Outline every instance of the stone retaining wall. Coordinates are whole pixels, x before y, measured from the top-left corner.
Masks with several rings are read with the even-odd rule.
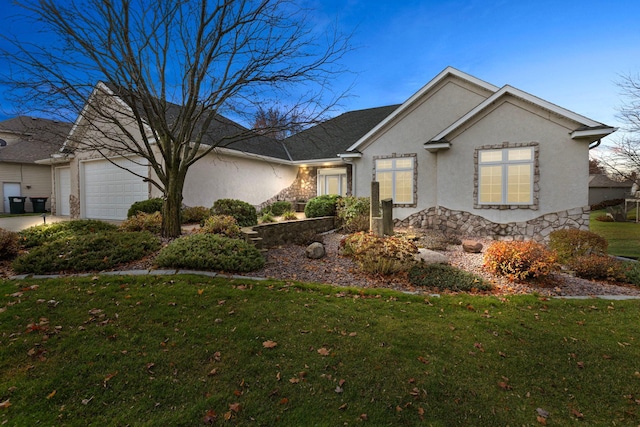
[[[516,222],[501,224],[492,222],[483,217],[472,214],[468,212],[451,210],[443,207],[433,207],[414,214],[403,220],[396,220],[394,225],[403,227],[412,226],[417,228],[436,229],[445,232],[454,232],[465,236],[488,237],[498,240],[530,240],[543,241],[547,240],[550,233],[555,230],[567,228],[589,229],[589,205],[555,213],[547,214],[525,222]]]
[[[294,242],[296,238],[305,233],[320,233],[335,229],[335,217],[325,217],[305,219],[292,221],[283,221],[279,222],[262,224],[252,227],[253,231],[257,232],[258,236],[262,239],[261,244],[263,248],[271,247]]]

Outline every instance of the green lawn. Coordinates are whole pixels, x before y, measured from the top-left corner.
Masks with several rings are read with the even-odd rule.
[[[590,231],[594,232],[606,238],[609,244],[608,250],[609,254],[619,256],[634,258],[640,257],[640,223],[630,222],[605,222],[597,221],[595,218],[606,213],[604,210],[590,212]]]
[[[278,282],[256,282],[185,276],[163,277],[92,277],[0,282],[0,425],[97,425],[173,426],[224,425],[288,426],[389,425],[480,426],[593,425],[640,425],[640,305],[638,301],[554,300],[533,296],[479,297],[464,295],[427,298],[379,290],[366,291]]]

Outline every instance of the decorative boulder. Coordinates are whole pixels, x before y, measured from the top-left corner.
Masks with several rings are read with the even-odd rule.
[[[418,252],[414,257],[417,261],[423,262],[427,264],[448,264],[449,260],[448,256],[438,252],[422,248],[420,248]]]
[[[463,240],[462,243],[462,247],[464,252],[471,253],[479,253],[482,251],[483,245],[479,242],[472,240]]]
[[[306,248],[305,253],[308,258],[315,259],[319,259],[325,256],[325,249],[323,244],[318,242],[315,242],[311,244]]]

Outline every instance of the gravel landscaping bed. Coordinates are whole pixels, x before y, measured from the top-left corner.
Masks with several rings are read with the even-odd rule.
[[[310,259],[305,256],[306,247],[291,244],[268,249],[266,253],[266,262],[264,267],[260,270],[244,274],[246,276],[312,282],[354,287],[371,288],[388,288],[406,292],[430,294],[443,292],[434,289],[416,288],[409,283],[406,273],[388,276],[373,275],[362,273],[352,259],[339,255],[339,244],[344,235],[332,231],[323,236],[326,253],[325,257],[318,259]],[[452,265],[480,276],[494,285],[494,289],[490,294],[527,294],[536,293],[543,296],[585,296],[608,295],[640,296],[640,288],[628,285],[592,281],[578,278],[562,272],[556,273],[549,277],[543,282],[515,283],[488,273],[482,269],[483,253],[475,254],[463,252],[461,244],[453,244],[441,235],[433,232],[418,232],[414,238],[419,246],[437,250],[447,255]],[[154,268],[154,254],[141,260],[120,266],[118,270],[146,270]],[[0,267],[0,278],[6,278],[13,275],[9,262],[1,262]],[[491,244],[491,240],[473,238],[486,248]],[[402,232],[411,232],[406,230],[398,230]],[[169,242],[165,238],[164,245]]]

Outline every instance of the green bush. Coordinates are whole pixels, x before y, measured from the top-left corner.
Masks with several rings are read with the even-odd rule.
[[[206,219],[199,231],[200,233],[213,234],[217,234],[225,236],[229,238],[241,238],[243,234],[239,225],[234,217],[227,215],[215,215]]]
[[[553,231],[550,235],[549,247],[556,252],[559,262],[564,264],[577,257],[593,254],[598,255],[606,255],[608,244],[605,238],[595,233],[585,230],[571,228]]]
[[[336,214],[340,222],[342,229],[347,233],[353,233],[363,231],[368,231],[370,227],[370,198],[366,197],[359,197],[349,196],[340,198],[337,202]]]
[[[0,228],[0,260],[7,260],[12,259],[18,254],[20,246],[18,234],[14,232]]]
[[[77,235],[66,236],[57,240],[45,243],[16,258],[12,265],[15,272],[38,274],[66,272],[78,272],[109,269],[121,264],[137,260],[159,249],[161,243],[157,237],[147,232],[128,232],[111,231]]]
[[[625,273],[624,263],[606,255],[589,254],[575,257],[570,260],[568,265],[570,269],[574,271],[577,276],[582,278],[596,280],[604,280],[625,281],[627,277]]]
[[[297,220],[298,218],[295,212],[291,211],[287,211],[282,214],[282,219],[286,221],[290,221]]]
[[[160,234],[162,227],[162,216],[160,212],[149,213],[139,212],[121,223],[120,228],[125,231],[147,231],[156,234]]]
[[[624,269],[625,277],[624,282],[632,284],[636,286],[640,286],[640,262],[628,261],[630,262],[624,262]]]
[[[284,214],[284,213],[293,209],[292,203],[288,201],[277,201],[272,204],[264,208],[262,211],[264,213],[270,212],[274,216],[280,216]]]
[[[265,212],[267,213],[262,214],[260,218],[260,223],[271,223],[276,222],[276,220],[274,216],[269,212]]]
[[[264,258],[258,249],[253,245],[243,240],[228,238],[213,234],[193,234],[175,240],[161,251],[156,258],[156,263],[160,266],[165,267],[208,270],[219,270],[229,272],[247,272],[257,270],[264,266]]]
[[[240,227],[245,227],[257,225],[257,213],[255,207],[244,201],[233,199],[219,199],[214,204],[211,210],[211,215],[229,215],[234,217],[237,221]]]
[[[135,216],[138,212],[142,212],[146,213],[151,214],[155,212],[162,212],[163,200],[162,198],[151,198],[151,199],[134,202],[129,209],[127,215],[128,218]]]
[[[82,220],[65,221],[49,224],[44,224],[28,228],[19,232],[20,243],[25,248],[29,248],[41,245],[46,242],[50,242],[65,237],[103,232],[115,231],[119,228],[116,225],[96,220],[90,220],[84,219]]]
[[[328,216],[336,216],[337,201],[341,197],[337,195],[323,195],[310,199],[305,206],[305,216],[308,218],[312,218]]]
[[[484,268],[489,272],[507,277],[510,281],[516,281],[525,280],[529,278],[541,278],[548,275],[556,269],[556,257],[555,253],[548,250],[541,244],[531,241],[518,242],[520,241],[504,242],[494,242],[485,252],[484,259]]]
[[[197,206],[193,207],[186,207],[182,209],[181,214],[181,220],[182,224],[201,224],[204,220],[210,216],[210,211],[208,208],[201,206]]]
[[[369,273],[386,275],[406,271],[416,263],[414,256],[418,251],[417,247],[413,242],[393,236],[386,237],[382,237],[369,233],[360,232],[345,237],[340,244],[343,255],[348,256],[352,256],[361,269]]]
[[[480,277],[472,273],[467,272],[446,264],[428,264],[426,265],[416,265],[410,269],[408,274],[410,282],[415,286],[445,290],[469,292],[474,290],[481,291],[492,290],[492,285]]]

